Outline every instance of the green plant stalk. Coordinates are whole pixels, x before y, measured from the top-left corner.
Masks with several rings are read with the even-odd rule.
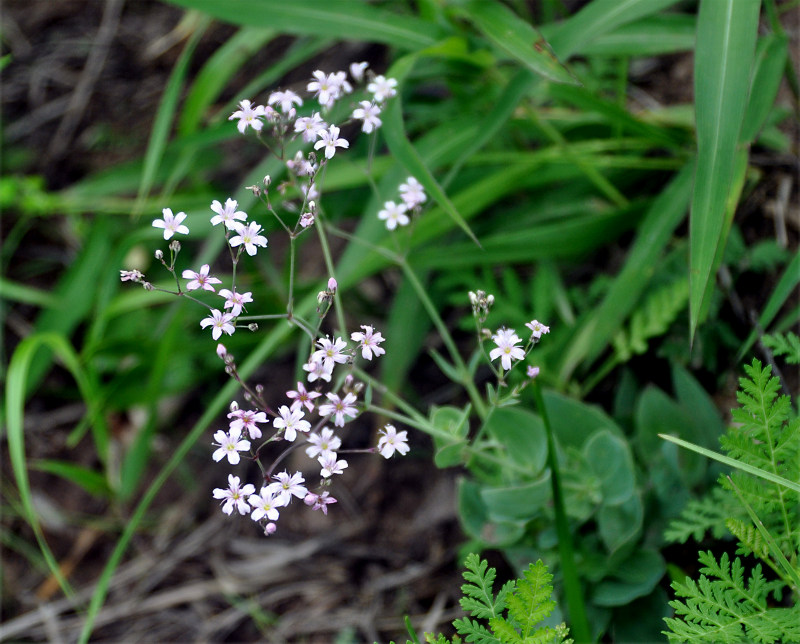
[[[783,554],[772,536],[763,524],[751,506],[746,500],[729,475],[727,479],[740,501],[747,511],[754,524],[768,545],[771,553],[776,559],[781,567],[793,584],[793,591],[796,596],[800,592],[800,576],[795,568],[791,565]],[[770,567],[780,576],[782,575],[769,560],[766,560]]]
[[[460,383],[466,391],[480,419],[485,420],[488,412],[485,404],[477,389],[470,373],[459,353],[450,333],[424,288],[405,259],[401,259],[397,262],[428,313],[433,323],[440,335],[458,371],[460,378]]]
[[[565,592],[572,633],[576,642],[591,642],[592,638],[574,556],[571,533],[565,509],[554,437],[539,383],[534,379],[532,386],[535,402],[546,431],[548,451],[547,461],[550,469],[559,548],[559,553],[564,581]]]
[[[328,241],[324,223],[318,220],[316,226],[326,267],[331,277],[335,277],[334,265]],[[335,310],[338,327],[341,333],[346,333],[346,325],[343,310],[338,287],[333,296],[335,304]]]

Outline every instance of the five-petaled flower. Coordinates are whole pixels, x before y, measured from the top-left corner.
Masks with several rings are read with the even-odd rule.
[[[416,178],[412,177],[408,177],[405,183],[404,183],[399,186],[399,190],[401,198],[408,208],[412,208],[425,202],[427,199],[424,188]]]
[[[263,126],[262,118],[267,114],[264,105],[253,106],[249,100],[242,100],[239,104],[240,109],[236,111],[229,116],[228,120],[238,119],[237,128],[243,135],[248,127],[252,127],[256,132],[260,132]]]
[[[270,105],[279,104],[281,111],[285,114],[289,112],[295,104],[299,106],[303,104],[303,102],[300,96],[291,90],[284,91],[276,91],[271,93],[268,99],[268,104]]]
[[[331,125],[329,129],[321,131],[319,135],[320,139],[315,143],[314,148],[317,150],[324,148],[324,154],[327,159],[331,159],[334,155],[336,151],[336,147],[349,148],[349,142],[343,138],[339,138],[340,129],[336,125]]]
[[[544,334],[548,334],[550,330],[549,327],[542,324],[536,320],[532,320],[532,321],[524,325],[531,330],[533,338],[538,339]]]
[[[217,214],[211,218],[211,224],[215,226],[222,222],[229,229],[233,229],[236,221],[246,221],[247,215],[245,212],[237,210],[238,206],[238,202],[228,197],[224,206],[217,200],[212,201],[210,209]]]
[[[407,431],[397,432],[395,427],[389,423],[379,432],[381,436],[378,443],[378,450],[384,458],[388,459],[396,452],[405,455],[410,449],[407,443]]]
[[[250,513],[251,509],[244,498],[255,493],[255,488],[251,483],[240,487],[240,478],[229,473],[228,478],[229,485],[227,489],[217,488],[213,490],[213,498],[222,500],[222,511],[226,514],[231,515],[235,506],[240,515],[245,515]]]
[[[327,515],[327,505],[337,503],[337,499],[331,496],[327,490],[318,495],[313,493],[310,493],[305,497],[304,502],[306,505],[311,506],[312,510],[322,510],[323,514]]]
[[[189,228],[181,223],[188,217],[185,212],[180,212],[174,215],[170,208],[163,208],[162,213],[163,219],[155,219],[152,223],[153,227],[164,229],[164,239],[169,240],[175,233],[185,234],[189,234]]]
[[[230,247],[237,247],[243,244],[248,255],[253,256],[257,253],[257,247],[267,248],[267,238],[259,234],[262,228],[257,222],[250,222],[247,226],[235,221],[234,228],[238,234],[232,237],[229,241]]]
[[[385,220],[387,229],[391,231],[400,226],[408,225],[410,221],[406,213],[408,207],[405,203],[397,204],[393,201],[388,201],[384,203],[384,208],[377,213],[380,220]]]
[[[231,308],[230,314],[235,317],[241,314],[245,304],[253,301],[252,296],[252,292],[240,293],[226,289],[221,289],[218,294],[226,300],[223,308]]]
[[[301,485],[305,482],[304,478],[300,472],[296,472],[290,476],[288,472],[284,471],[274,476],[275,481],[267,485],[267,491],[274,496],[281,505],[288,506],[293,496],[304,499],[308,492],[305,486]]]
[[[329,478],[334,474],[343,474],[344,469],[348,468],[348,464],[346,460],[337,460],[337,455],[333,452],[329,452],[318,457],[318,461],[321,467],[321,471],[320,473],[323,478]]]
[[[310,434],[307,440],[311,445],[305,450],[310,459],[323,455],[336,452],[341,446],[341,439],[333,434],[333,430],[325,426],[320,434],[314,433]]]
[[[247,431],[251,439],[256,439],[262,437],[262,432],[256,423],[267,423],[268,420],[264,412],[253,410],[236,409],[228,414],[228,418],[234,418],[230,423],[230,428],[238,430],[241,434],[243,430]]]
[[[356,108],[352,113],[353,118],[363,120],[362,131],[368,134],[382,125],[382,121],[379,117],[381,110],[380,106],[366,100],[359,102],[360,107]]]
[[[306,433],[310,431],[311,427],[309,422],[303,419],[305,413],[300,409],[290,409],[288,406],[284,405],[279,408],[279,417],[273,420],[273,426],[277,429],[284,429],[284,439],[291,442],[295,441],[296,437],[298,431]]]
[[[294,129],[295,133],[302,133],[303,142],[309,143],[316,140],[323,130],[327,129],[328,125],[321,117],[319,112],[315,112],[309,117],[301,117],[296,120],[294,124]]]
[[[321,417],[334,416],[334,425],[341,427],[345,424],[345,416],[349,418],[355,418],[358,412],[354,404],[357,400],[355,395],[351,392],[347,393],[342,399],[336,394],[330,392],[325,394],[330,402],[319,405],[319,413]]]
[[[291,404],[291,409],[294,410],[300,408],[304,405],[309,412],[313,411],[314,407],[314,399],[321,396],[321,393],[314,391],[307,391],[302,381],[297,381],[297,390],[291,390],[286,392],[287,397],[293,401]]]
[[[501,365],[504,370],[511,370],[511,359],[520,360],[525,357],[525,353],[523,349],[517,345],[521,340],[512,329],[500,328],[492,338],[497,347],[491,350],[489,355],[491,360],[501,357]]]
[[[187,291],[201,289],[216,292],[212,284],[220,284],[221,280],[208,274],[210,269],[209,264],[204,264],[198,273],[187,269],[182,272],[182,278],[190,280],[186,286]]]
[[[373,81],[367,85],[367,90],[372,93],[376,101],[381,102],[396,95],[397,80],[393,78],[386,78],[382,75],[380,75],[375,77]]]
[[[271,521],[277,521],[279,517],[279,513],[278,508],[285,505],[270,492],[267,487],[262,487],[258,494],[249,495],[248,501],[254,508],[250,516],[255,521],[259,521],[265,517]]]
[[[343,352],[348,348],[346,343],[341,337],[337,337],[333,342],[328,337],[318,339],[317,343],[320,348],[311,355],[311,362],[322,362],[327,370],[332,371],[334,364],[337,363],[343,364],[347,362],[349,355]]]
[[[212,455],[213,460],[217,462],[226,456],[230,465],[237,465],[240,461],[239,451],[246,451],[250,449],[250,442],[245,439],[241,439],[241,431],[235,428],[231,428],[227,434],[223,430],[219,430],[214,434],[214,438],[217,442],[212,444],[218,447]]]
[[[352,340],[359,343],[358,347],[361,349],[362,357],[367,360],[372,360],[373,353],[375,357],[385,354],[385,350],[378,345],[384,341],[380,332],[374,332],[372,326],[364,325],[360,325],[364,332],[354,332],[350,335]]]
[[[200,324],[203,329],[212,325],[212,338],[217,341],[223,332],[229,335],[234,334],[235,328],[232,323],[234,316],[229,313],[223,313],[216,309],[211,309],[211,316],[201,320]]]

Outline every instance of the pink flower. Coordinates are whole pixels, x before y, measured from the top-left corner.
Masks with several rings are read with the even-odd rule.
[[[217,442],[212,444],[218,446],[218,449],[213,453],[212,457],[215,462],[219,462],[222,458],[227,457],[230,464],[235,465],[240,462],[240,458],[239,451],[246,451],[250,449],[250,442],[247,440],[240,440],[241,431],[231,428],[227,435],[223,430],[219,430],[214,434],[214,438]]]
[[[248,126],[253,128],[257,133],[263,128],[263,123],[260,119],[266,115],[266,111],[264,105],[252,106],[250,100],[242,100],[239,104],[239,109],[229,116],[228,120],[239,119],[237,126],[240,133],[244,134]]]
[[[229,485],[227,489],[217,488],[213,490],[213,498],[222,500],[222,511],[226,514],[231,515],[235,506],[240,515],[249,514],[251,510],[244,498],[255,493],[255,487],[251,484],[240,486],[240,478],[229,473],[228,477]]]
[[[512,329],[501,328],[492,338],[497,347],[491,350],[489,355],[491,360],[501,357],[501,365],[504,370],[510,370],[512,359],[520,360],[525,357],[525,353],[523,349],[516,344],[522,340],[514,333],[516,332]]]
[[[164,208],[162,211],[163,219],[155,219],[152,224],[153,227],[164,229],[164,239],[169,240],[175,233],[189,234],[189,228],[181,223],[188,217],[183,211],[173,215],[171,208]]]
[[[347,393],[344,398],[340,398],[337,394],[327,392],[326,396],[330,402],[319,405],[319,414],[324,417],[331,416],[335,417],[334,425],[341,427],[345,425],[345,415],[349,418],[355,418],[358,412],[356,407],[352,406],[356,401],[356,396],[352,393]]]
[[[294,126],[295,133],[302,133],[303,142],[309,143],[315,141],[319,136],[321,132],[325,130],[328,126],[322,119],[319,112],[315,112],[309,117],[301,117],[296,120]]]
[[[359,343],[358,345],[362,352],[362,357],[367,360],[371,360],[374,352],[375,357],[385,354],[385,350],[378,345],[384,341],[380,332],[374,332],[372,326],[360,325],[364,332],[354,332],[350,335],[352,340]]]
[[[333,430],[327,427],[322,430],[321,434],[313,433],[306,439],[312,445],[306,448],[306,453],[310,458],[314,458],[323,455],[334,452],[341,447],[341,439],[333,434]]]
[[[287,505],[290,503],[292,496],[302,499],[309,493],[304,485],[304,478],[300,472],[295,472],[291,476],[285,471],[274,476],[275,482],[271,483],[267,486],[267,491],[275,497],[280,504]]]
[[[539,374],[540,370],[540,367],[528,366],[526,372],[527,377],[531,379],[532,380],[536,378]]]
[[[303,370],[308,371],[308,381],[313,382],[319,379],[324,380],[327,382],[331,382],[333,363],[330,364],[330,368],[328,368],[322,360],[317,361],[311,360],[303,366]]]
[[[330,496],[328,491],[324,491],[321,495],[310,493],[305,497],[304,502],[307,505],[312,507],[312,510],[322,510],[323,514],[327,515],[327,505],[337,503],[337,499]]]
[[[191,280],[186,285],[187,291],[201,289],[216,292],[212,285],[222,283],[218,278],[208,275],[210,268],[208,264],[204,264],[198,273],[187,269],[182,272],[182,278]]]
[[[287,397],[293,400],[291,407],[292,410],[298,409],[304,405],[309,412],[313,411],[314,407],[314,399],[321,396],[321,393],[315,391],[309,392],[301,381],[297,381],[297,391],[287,391]]]
[[[246,429],[251,439],[256,439],[262,437],[262,432],[256,423],[267,423],[268,421],[265,413],[259,411],[238,409],[228,414],[228,418],[235,418],[230,424],[230,429],[236,429],[240,432]]]
[[[550,330],[548,326],[543,325],[536,320],[532,320],[532,321],[524,325],[531,330],[533,338],[538,339],[542,336],[541,335],[549,333]]]
[[[214,340],[218,340],[223,332],[229,335],[234,334],[235,328],[232,322],[234,316],[229,313],[222,313],[216,309],[211,309],[211,316],[203,319],[200,323],[202,329],[212,325],[212,336]]]
[[[399,189],[401,198],[408,208],[412,208],[425,202],[427,198],[423,187],[415,177],[408,177],[406,183],[400,184]]]
[[[339,337],[332,341],[328,337],[317,340],[317,343],[320,348],[312,354],[311,361],[323,363],[326,369],[332,371],[333,367],[335,363],[343,364],[347,362],[349,356],[343,352],[347,349],[346,342]]]
[[[219,295],[226,299],[224,306],[224,308],[231,308],[231,314],[235,317],[241,314],[245,304],[253,301],[251,292],[247,292],[242,294],[238,293],[234,290],[233,292],[227,289],[221,289]]]
[[[279,412],[280,417],[273,420],[273,426],[277,429],[284,429],[284,439],[293,442],[296,438],[296,432],[300,431],[305,433],[309,432],[311,427],[309,422],[303,419],[304,413],[299,409],[291,409],[285,405],[280,407]]]
[[[402,431],[398,433],[393,425],[387,424],[379,433],[382,435],[378,443],[378,449],[382,456],[387,459],[397,452],[404,456],[410,449],[407,443],[407,431]]]

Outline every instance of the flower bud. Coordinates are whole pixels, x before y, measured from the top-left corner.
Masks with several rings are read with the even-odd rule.
[[[270,536],[276,532],[277,528],[276,524],[274,522],[270,522],[265,525],[264,533],[266,536]]]
[[[257,395],[261,396],[264,392],[264,387],[262,384],[258,384],[255,386],[255,390],[257,394]]]
[[[526,372],[527,377],[531,379],[531,380],[535,379],[538,375],[540,371],[540,367],[528,366]]]
[[[162,251],[159,249],[155,251],[155,259],[160,261],[163,260],[163,251]]]
[[[172,252],[177,253],[181,250],[181,245],[179,241],[178,240],[174,240],[170,243],[169,248]]]
[[[227,355],[227,351],[226,347],[222,344],[221,343],[217,345],[216,352],[217,356],[223,360],[225,360],[225,359]]]
[[[271,177],[270,175],[266,175],[263,180],[265,187],[269,187],[271,184]]]
[[[308,213],[304,213],[301,217],[299,221],[301,227],[306,228],[310,226],[314,223],[314,215],[309,212]]]
[[[154,286],[149,282],[144,281],[143,284],[144,289],[148,291],[152,291],[154,290]]]
[[[332,293],[335,293],[338,287],[338,284],[334,277],[330,277],[332,278],[329,278],[327,286],[329,291]]]
[[[257,323],[251,323],[248,325],[248,329],[252,332],[254,332],[258,330],[258,328],[259,328]]]
[[[239,406],[237,402],[236,401],[232,401],[229,406],[229,410],[232,414],[233,413],[239,410]]]

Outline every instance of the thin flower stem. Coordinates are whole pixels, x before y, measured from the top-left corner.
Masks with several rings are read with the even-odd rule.
[[[335,277],[335,271],[326,232],[325,233],[326,223],[319,219],[317,229],[320,242],[326,267],[330,277]],[[339,289],[337,289],[333,296],[335,304],[335,311],[339,333],[345,334],[346,330],[346,325],[344,317],[344,313],[341,304]]]
[[[480,395],[470,374],[457,349],[450,333],[424,288],[406,260],[402,259],[399,264],[407,278],[417,294],[441,337],[461,378],[461,383],[467,392],[479,417],[484,420],[487,414],[487,409],[484,401]]]
[[[557,529],[559,553],[572,632],[577,642],[592,642],[592,638],[575,561],[571,534],[565,508],[561,479],[554,437],[539,383],[534,380],[532,388],[537,409],[542,419],[546,431],[548,451],[547,459],[551,475],[551,482]]]
[[[290,233],[290,258],[289,281],[288,296],[287,311],[290,321],[293,316],[293,311],[294,299],[293,295],[295,272],[296,248],[295,243],[296,239],[294,235]]]

